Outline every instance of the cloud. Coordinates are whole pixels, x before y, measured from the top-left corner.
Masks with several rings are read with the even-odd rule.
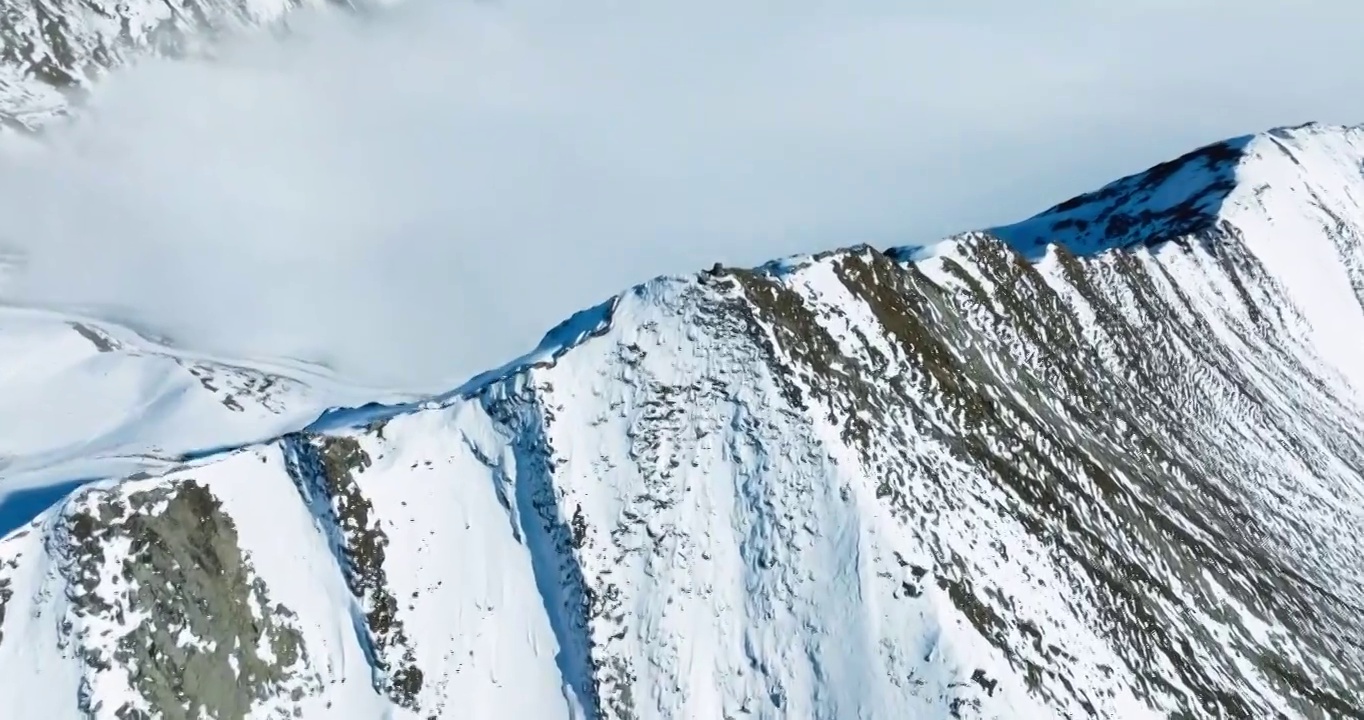
[[[200,348],[241,356],[284,355],[326,361],[361,380],[437,390],[518,354],[567,314],[655,274],[691,272],[716,261],[753,265],[776,256],[857,243],[912,244],[964,229],[1008,221],[1212,139],[1304,120],[1364,121],[1364,53],[1352,33],[1364,20],[1360,3],[1181,0],[1015,2],[909,3],[884,0],[626,3],[619,0],[466,2],[410,1],[357,20],[330,15],[300,17],[287,41],[259,37],[228,45],[216,62],[147,62],[107,80],[80,121],[52,132],[39,147],[10,147],[0,171],[0,240],[26,252],[25,302],[98,307]]]

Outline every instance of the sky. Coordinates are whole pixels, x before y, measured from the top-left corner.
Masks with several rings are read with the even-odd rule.
[[[47,306],[87,308],[155,331],[189,347],[239,357],[293,357],[322,362],[362,382],[436,391],[531,349],[543,332],[575,311],[658,274],[687,274],[715,263],[753,265],[781,256],[867,242],[879,246],[923,244],[950,233],[1017,220],[1080,192],[1222,137],[1308,121],[1364,123],[1363,3],[1319,0],[1096,0],[912,2],[901,0],[770,0],[631,3],[623,0],[406,0],[358,19],[333,15],[299,16],[287,39],[245,38],[226,44],[214,61],[149,61],[105,79],[76,122],[48,130],[37,144],[10,140],[0,163],[0,242],[26,255],[26,273],[8,299]]]

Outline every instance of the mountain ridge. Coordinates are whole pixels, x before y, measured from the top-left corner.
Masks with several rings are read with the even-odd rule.
[[[21,717],[184,715],[210,707],[221,717],[583,717],[1364,717],[1364,555],[1353,538],[1364,532],[1364,405],[1342,365],[1353,348],[1324,353],[1292,270],[1277,266],[1282,228],[1311,230],[1293,237],[1294,251],[1332,250],[1346,279],[1364,214],[1349,210],[1353,191],[1287,206],[1251,187],[1232,216],[1183,236],[1085,255],[1057,244],[1033,259],[990,231],[964,234],[915,262],[865,246],[643,283],[555,328],[536,352],[431,402],[335,409],[301,432],[189,462],[160,476],[89,483],[0,543],[0,684]],[[135,568],[157,566],[187,589],[166,595]],[[204,561],[234,570],[215,584],[194,569]],[[1338,312],[1363,312],[1354,294],[1329,296]],[[1317,222],[1334,213],[1344,228]]]

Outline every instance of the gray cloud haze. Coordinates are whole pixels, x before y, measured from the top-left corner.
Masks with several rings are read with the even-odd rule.
[[[101,307],[199,348],[243,356],[284,355],[322,360],[364,381],[438,390],[519,354],[569,313],[653,275],[690,272],[712,263],[755,264],[777,256],[863,242],[880,245],[924,243],[954,231],[1008,221],[1211,140],[1283,124],[1364,121],[1364,47],[1357,42],[1364,2],[1166,0],[930,3],[882,0],[629,3],[618,0],[470,2],[411,0],[363,19],[302,17],[287,41],[259,38],[233,43],[216,62],[147,62],[107,80],[79,122],[53,131],[37,146],[11,141],[0,167],[0,242],[24,249],[30,261],[19,293],[28,303]]]

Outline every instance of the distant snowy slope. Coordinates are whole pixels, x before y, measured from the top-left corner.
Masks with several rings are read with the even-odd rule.
[[[37,493],[53,502],[52,492],[64,492],[70,483],[143,472],[160,472],[179,463],[184,456],[268,439],[305,425],[329,407],[387,398],[376,390],[343,385],[317,369],[273,363],[228,363],[163,346],[117,325],[59,313],[0,306],[0,426],[6,429],[0,436],[0,527],[6,531],[29,519],[33,500],[21,495]]]
[[[1364,411],[1349,343],[1331,344],[1361,307],[1334,279],[1351,277],[1363,220],[1356,129],[1307,127],[1234,140],[1083,197],[1017,226],[961,235],[925,253],[862,247],[645,283],[563,324],[532,354],[438,399],[332,410],[303,430],[189,459],[167,472],[87,483],[0,541],[0,697],[13,718],[288,717],[353,719],[542,718],[1364,718]],[[117,395],[82,419],[84,436],[107,436],[106,417],[136,417]],[[207,391],[199,417],[210,426],[223,392]],[[44,343],[99,343],[75,328]]]
[[[328,5],[332,0],[92,0],[3,0],[0,4],[0,126],[35,129],[68,111],[72,102],[108,69],[127,64],[144,55],[182,55],[222,34],[271,26],[299,7]]]

